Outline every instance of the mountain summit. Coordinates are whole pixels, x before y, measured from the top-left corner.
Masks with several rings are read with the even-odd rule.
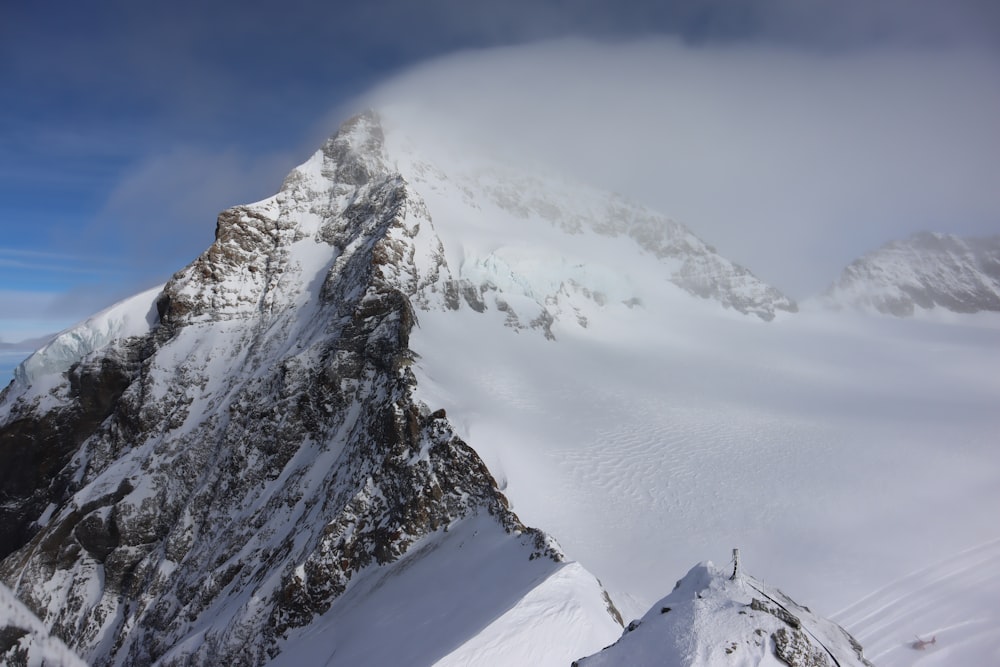
[[[573,662],[574,667],[615,667],[625,665],[667,665],[681,667],[708,665],[785,665],[791,667],[872,667],[856,640],[840,627],[813,614],[808,608],[800,606],[783,593],[742,572],[720,570],[709,561],[693,567],[675,586],[674,590],[640,619],[629,624],[619,641],[593,656]]]
[[[618,633],[617,613],[595,578],[567,561],[551,537],[521,524],[478,456],[455,434],[445,414],[415,399],[408,338],[419,308],[456,308],[462,291],[450,273],[425,205],[401,176],[386,164],[379,121],[370,113],[350,120],[269,199],[221,213],[213,246],[160,289],[138,295],[58,337],[24,363],[2,397],[2,522],[0,576],[52,631],[93,665],[260,665],[281,655],[287,645],[337,651],[346,665],[362,653],[380,663],[405,657],[424,663],[477,655],[492,633],[514,636],[491,659],[522,665],[537,647],[524,639],[535,633],[565,638],[538,656],[552,662],[601,645]],[[522,599],[546,610],[525,627],[517,614]],[[321,641],[304,639],[310,628],[331,626]],[[353,625],[333,622],[347,605]]]
[[[848,305],[899,316],[913,315],[917,310],[941,308],[959,313],[973,313],[981,311],[1000,311],[1000,236],[976,239],[963,239],[952,235],[924,232],[905,240],[891,242],[851,263],[821,299],[834,306]]]
[[[516,486],[530,511],[566,503],[567,491],[543,484],[524,494],[537,469],[509,471],[490,445],[469,447],[468,416],[444,412],[442,378],[472,355],[489,356],[491,337],[476,334],[488,328],[528,341],[546,356],[573,355],[655,301],[660,318],[706,311],[755,330],[795,304],[716,252],[682,225],[606,193],[494,164],[424,153],[369,112],[349,120],[268,199],[222,212],[212,246],[163,285],[114,306],[56,337],[22,364],[0,401],[0,578],[71,649],[93,665],[508,664],[563,664],[611,643],[621,633],[621,616],[597,578],[568,558],[552,537],[523,523],[507,500],[506,485]],[[427,344],[444,327],[454,337]],[[511,437],[510,452],[532,445]]]

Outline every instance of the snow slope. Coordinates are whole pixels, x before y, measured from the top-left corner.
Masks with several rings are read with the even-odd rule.
[[[656,603],[642,618],[631,622],[619,641],[595,655],[573,663],[575,667],[612,667],[622,665],[642,666],[687,667],[706,665],[821,667],[871,667],[856,641],[840,627],[797,604],[783,593],[731,566],[724,572],[708,561],[694,567],[678,582],[670,594]]]
[[[839,612],[833,618],[844,627],[857,628],[857,638],[865,645],[867,655],[878,665],[885,667],[923,667],[953,665],[988,665],[1000,662],[1000,603],[1000,540],[994,539],[961,552],[901,577]]]
[[[433,152],[391,133],[385,140],[371,115],[354,120],[286,180],[278,196],[222,214],[215,244],[157,295],[135,301],[160,319],[136,321],[138,339],[85,345],[85,361],[65,376],[48,370],[30,386],[54,388],[61,404],[32,402],[25,386],[4,395],[6,413],[50,435],[87,405],[73,386],[109,387],[109,412],[85,413],[85,441],[62,464],[66,486],[31,489],[18,522],[38,533],[0,568],[97,660],[153,659],[211,662],[222,655],[253,661],[348,659],[371,651],[390,661],[411,650],[426,662],[564,662],[616,630],[592,571],[629,618],[658,601],[687,566],[741,547],[748,568],[825,615],[863,599],[903,576],[999,536],[994,513],[1000,502],[998,457],[1000,316],[989,313],[912,321],[811,308],[793,315],[794,305],[673,221],[589,188]],[[989,617],[988,601],[954,579],[937,592],[975,618]],[[538,563],[536,544],[521,540],[525,523],[556,535],[567,555]],[[879,644],[887,635],[864,613],[848,629]],[[467,540],[483,507],[496,514],[482,540]],[[981,585],[988,591],[1000,569],[990,560]],[[518,515],[508,515],[493,480]]]
[[[113,305],[59,334],[24,360],[14,371],[15,380],[25,386],[47,375],[56,375],[66,370],[73,364],[86,356],[122,339],[147,334],[157,324],[157,315],[154,303],[163,286],[159,285]]]
[[[23,665],[27,667],[86,667],[86,663],[78,657],[57,638],[50,635],[45,625],[22,603],[16,598],[9,588],[0,583],[0,657],[5,665]]]
[[[621,628],[608,624],[607,604],[595,579],[577,563],[561,564],[538,558],[530,569],[522,567],[520,550],[510,540],[498,539],[486,521],[476,517],[453,526],[446,532],[426,538],[396,565],[369,573],[352,587],[334,608],[305,629],[291,633],[270,667],[294,667],[323,664],[356,665],[491,665],[517,667],[524,665],[565,665],[574,658],[572,647],[588,647],[594,652],[615,639]]]

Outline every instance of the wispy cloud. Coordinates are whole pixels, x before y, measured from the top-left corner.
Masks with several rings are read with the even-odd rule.
[[[60,253],[0,247],[0,269],[22,269],[34,272],[82,274],[105,276],[119,273],[129,265],[120,257],[104,257],[89,255]]]
[[[3,289],[0,292],[0,342],[15,343],[24,340],[53,333],[67,327],[82,316],[79,312],[65,314],[61,316],[53,314],[50,309],[57,297],[54,293],[31,291],[24,291]]]
[[[923,228],[969,233],[1000,229],[1000,131],[1000,62],[992,51],[898,47],[834,53],[749,45],[694,46],[674,40],[652,39],[637,43],[612,44],[573,40],[463,53],[422,65],[383,85],[361,102],[391,110],[388,116],[411,130],[450,138],[465,146],[490,144],[511,155],[542,160],[595,185],[611,188],[678,218],[763,277],[799,298],[822,289],[852,258],[889,240]]]
[[[229,207],[258,200],[274,194],[287,173],[294,165],[294,159],[285,153],[251,156],[236,150],[215,151],[193,147],[178,147],[164,153],[153,155],[139,162],[116,184],[105,203],[86,233],[98,239],[108,236],[116,238],[129,261],[170,273],[182,267],[212,242],[216,214]]]

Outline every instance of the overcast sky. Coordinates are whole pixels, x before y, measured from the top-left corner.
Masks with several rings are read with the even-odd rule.
[[[59,329],[115,300],[166,279],[210,244],[219,210],[272,195],[289,169],[306,158],[340,121],[368,104],[389,105],[424,123],[524,152],[674,216],[731,257],[797,298],[822,289],[851,258],[892,238],[925,228],[967,234],[1000,234],[1000,4],[992,0],[650,0],[641,2],[514,0],[486,5],[452,0],[343,2],[132,2],[40,3],[12,0],[0,4],[0,338],[11,341]]]

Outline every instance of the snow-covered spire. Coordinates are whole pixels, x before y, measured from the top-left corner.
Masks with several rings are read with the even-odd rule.
[[[743,573],[736,580],[710,562],[704,562],[691,569],[669,595],[659,601],[639,620],[632,621],[618,642],[597,654],[573,663],[576,667],[676,665],[680,667],[700,667],[710,665],[766,665],[781,664],[793,667],[871,667],[857,641],[839,626],[814,614],[806,607],[799,605],[779,590]]]

